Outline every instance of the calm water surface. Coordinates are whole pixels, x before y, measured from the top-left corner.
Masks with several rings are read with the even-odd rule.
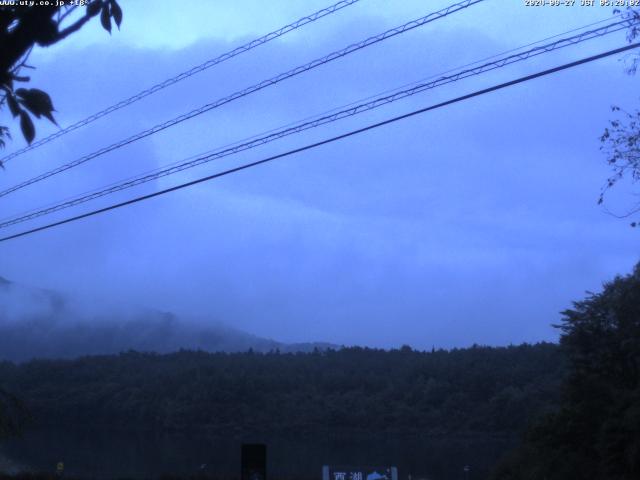
[[[469,480],[483,480],[489,469],[516,442],[512,439],[489,437],[441,437],[437,438],[394,435],[272,436],[267,434],[214,436],[201,433],[161,433],[144,431],[84,430],[69,430],[48,428],[28,431],[21,437],[0,443],[0,472],[30,471],[52,472],[59,461],[65,462],[65,475],[87,478],[156,478],[165,474],[192,475],[202,472],[211,475],[239,477],[240,443],[262,442],[267,444],[269,478],[320,478],[322,465],[392,465],[398,467],[400,479],[407,480],[409,473],[414,478],[427,478],[431,480],[466,480],[463,466],[470,465]]]

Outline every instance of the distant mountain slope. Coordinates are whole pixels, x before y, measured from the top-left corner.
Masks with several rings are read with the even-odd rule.
[[[216,322],[197,323],[184,321],[171,313],[127,306],[101,311],[52,291],[20,285],[0,277],[0,360],[23,361],[35,358],[70,358],[94,354],[112,354],[130,350],[166,353],[182,349],[235,352],[250,350],[265,352],[277,349],[284,352],[295,351],[310,351],[317,347],[322,349],[333,345],[317,343],[287,344],[255,336]]]

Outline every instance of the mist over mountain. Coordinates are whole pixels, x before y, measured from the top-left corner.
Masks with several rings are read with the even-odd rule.
[[[279,349],[284,352],[305,351],[333,346],[325,343],[285,344],[274,340],[258,337],[225,325],[221,322],[198,319],[184,319],[172,313],[127,305],[106,305],[86,299],[76,299],[58,292],[21,285],[0,277],[0,360],[24,361],[36,358],[72,358],[86,355],[111,354],[132,350],[144,352],[170,353],[181,349],[234,352],[252,350],[263,352]]]

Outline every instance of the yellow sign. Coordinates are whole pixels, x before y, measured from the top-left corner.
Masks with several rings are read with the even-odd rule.
[[[64,463],[62,462],[58,462],[56,468],[57,472],[60,472],[64,471]]]

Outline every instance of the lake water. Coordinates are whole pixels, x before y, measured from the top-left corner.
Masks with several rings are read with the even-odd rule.
[[[155,478],[165,475],[195,475],[203,473],[210,476],[238,477],[240,468],[240,447],[242,443],[266,443],[268,460],[267,473],[269,478],[320,478],[322,465],[355,465],[398,466],[400,479],[406,480],[411,473],[413,479],[446,480],[466,479],[463,466],[470,465],[469,480],[483,480],[490,468],[514,443],[514,439],[472,436],[466,437],[424,438],[395,435],[273,436],[267,434],[214,436],[201,433],[166,433],[96,429],[92,430],[68,430],[48,428],[28,431],[21,437],[0,443],[0,471],[9,472],[25,471],[54,472],[57,462],[65,462],[65,475],[86,478]]]

